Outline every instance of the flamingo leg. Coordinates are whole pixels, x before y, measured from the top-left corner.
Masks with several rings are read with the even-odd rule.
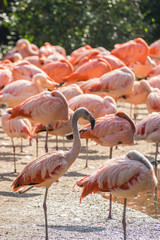
[[[56,149],[58,152],[58,136],[56,134]]]
[[[11,138],[13,148],[14,160],[14,173],[16,173],[16,161],[15,152],[15,148],[16,148],[14,144],[13,138]]]
[[[110,198],[109,211],[108,219],[111,219],[112,217],[112,194],[110,194]],[[112,159],[112,155],[113,151],[112,152],[113,148],[114,147],[110,147],[110,150],[109,159]]]
[[[23,139],[21,137],[21,145],[20,150],[22,154],[23,151]]]
[[[126,208],[127,204],[127,200],[125,197],[124,202],[124,206],[123,215],[122,222],[124,233],[124,240],[126,240]]]
[[[109,211],[108,219],[112,219],[112,194],[110,194],[110,198]]]
[[[47,154],[48,150],[48,135],[49,127],[46,128],[46,133],[45,146],[45,151]]]
[[[36,157],[38,157],[38,134],[36,137]]]
[[[155,174],[157,178],[157,167],[158,163],[157,163],[158,149],[158,143],[156,143],[156,148],[155,161]]]
[[[88,139],[86,137],[86,163],[85,168],[88,168]]]
[[[65,139],[63,135],[63,146],[65,149]]]
[[[46,240],[48,240],[48,229],[47,216],[47,208],[46,201],[48,192],[48,188],[46,188],[44,199],[43,205],[45,220],[45,228],[46,236]]]

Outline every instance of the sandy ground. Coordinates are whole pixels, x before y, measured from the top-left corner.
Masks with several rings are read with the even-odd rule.
[[[96,194],[87,196],[80,205],[79,199],[81,191],[78,187],[72,188],[76,180],[81,178],[95,169],[106,161],[109,155],[109,148],[99,146],[90,140],[89,145],[89,164],[90,168],[84,169],[85,161],[85,140],[82,140],[82,147],[79,156],[66,174],[60,178],[60,182],[53,184],[49,190],[47,202],[48,210],[49,238],[58,240],[65,239],[92,239],[94,240],[99,239],[118,240],[123,239],[123,231],[121,222],[123,210],[123,206],[113,201],[113,219],[107,220],[109,205],[109,201],[101,196]],[[0,234],[0,240],[27,240],[34,239],[36,240],[45,239],[44,215],[42,206],[44,195],[44,189],[34,189],[29,191],[22,195],[16,193],[12,193],[10,187],[15,177],[13,173],[13,155],[11,141],[3,132],[0,127],[0,145],[1,149],[0,162]],[[135,210],[130,207],[127,208],[127,239],[136,240],[141,240],[160,239],[160,221],[145,214]],[[36,158],[36,144],[34,140],[31,147],[28,145],[28,141],[24,140],[24,152],[20,153],[20,141],[18,138],[16,142],[18,146],[16,151],[17,167],[17,171],[20,172],[28,162]],[[131,149],[136,149],[151,159],[154,157],[155,145],[150,143],[141,142],[131,146],[126,146],[123,150],[114,148],[113,157],[124,154]],[[39,140],[39,156],[44,152],[44,134],[41,134]],[[49,151],[55,150],[55,138],[50,135],[49,147]],[[65,151],[73,144],[65,140]],[[64,149],[63,144],[63,138],[60,138],[59,144],[60,149]]]

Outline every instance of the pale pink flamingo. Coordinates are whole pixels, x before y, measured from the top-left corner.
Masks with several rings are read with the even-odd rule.
[[[22,58],[29,56],[38,55],[39,53],[39,49],[36,45],[31,43],[26,39],[19,39],[17,42],[15,47],[14,47],[10,50],[8,52],[3,58],[3,60],[8,59],[12,61],[14,61],[14,54],[18,52],[19,53],[21,54]]]
[[[72,98],[76,96],[84,94],[83,93],[83,92],[80,87],[76,84],[69,84],[71,85],[63,86],[59,87],[58,89],[66,98],[68,102],[71,98]]]
[[[48,80],[44,74],[38,73],[33,76],[32,81],[24,80],[18,80],[10,83],[1,90],[0,95],[0,104],[5,104],[9,107],[14,107],[18,105],[28,98],[41,92],[48,89],[52,90],[55,89],[55,83],[51,81]]]
[[[94,193],[98,193],[105,194],[105,192],[109,192],[116,197],[120,197],[124,198],[124,206],[122,222],[123,228],[124,240],[126,240],[126,214],[127,198],[131,198],[136,196],[142,192],[153,192],[158,182],[154,173],[153,167],[147,158],[137,151],[131,150],[124,156],[117,157],[107,161],[104,165],[101,166],[95,171],[89,175],[77,181],[74,186],[76,185],[83,189],[80,199],[80,201],[85,197],[90,194]]]
[[[56,61],[65,60],[66,59],[63,55],[56,51],[54,53],[48,56],[45,60],[43,64],[43,66],[49,63],[55,62]]]
[[[73,73],[74,71],[72,64],[67,60],[66,59],[62,59],[62,60],[57,61],[46,64],[42,67],[42,70],[50,77],[56,82],[58,83],[62,83],[64,77],[69,75]]]
[[[77,122],[80,117],[86,119],[91,122],[93,129],[94,125],[94,119],[90,113],[85,108],[80,108],[74,113],[72,121],[72,125],[74,137],[73,147],[68,152],[60,151],[53,152],[45,154],[34,160],[27,165],[14,181],[12,184],[13,192],[19,191],[19,193],[23,193],[33,187],[46,187],[45,194],[43,205],[45,218],[46,240],[48,240],[48,234],[47,211],[47,207],[46,202],[48,190],[51,185],[55,182],[62,176],[64,175],[76,159],[77,158],[81,148],[81,144],[78,129]]]
[[[7,134],[11,139],[13,148],[14,160],[14,171],[16,174],[16,160],[15,153],[16,147],[14,143],[14,138],[20,138],[29,139],[30,141],[31,135],[31,131],[32,127],[31,124],[28,119],[22,119],[16,120],[18,119],[13,119],[9,120],[10,116],[10,114],[6,112],[2,114],[2,128],[6,135]],[[22,152],[22,149],[21,150]]]
[[[110,114],[103,117],[97,118],[96,118],[95,122],[95,126],[93,131],[91,131],[91,127],[90,124],[88,124],[84,126],[80,129],[80,137],[83,138],[94,140],[96,143],[101,145],[102,146],[106,146],[110,147],[110,153],[109,158],[112,158],[112,150],[113,146],[116,146],[120,144],[129,145],[133,145],[134,140],[135,126],[135,125],[131,118],[124,112],[118,111],[120,112],[118,112],[114,114]],[[72,139],[72,135],[70,135],[66,137],[69,139]],[[88,165],[88,158],[86,162],[86,168]]]
[[[155,172],[157,176],[157,163],[158,149],[158,145],[160,141],[160,113],[156,112],[155,112],[151,114],[150,114],[145,118],[139,122],[136,126],[136,130],[135,137],[136,140],[144,140],[148,142],[152,142],[156,143],[155,163]]]
[[[148,72],[147,76],[146,74],[147,79],[149,79],[155,76],[160,75],[160,64],[159,64],[153,68],[150,72]]]
[[[119,58],[128,66],[133,63],[137,62],[137,61],[143,64],[145,64],[147,57],[149,54],[149,48],[146,42],[141,38],[136,38],[136,39],[128,41],[124,43],[120,44],[116,44],[114,49],[111,51],[111,55],[112,54]]]
[[[56,51],[56,48],[48,42],[45,42],[43,46],[40,47],[39,52],[39,58],[41,63],[43,64],[48,56],[52,54]]]
[[[147,107],[148,113],[156,112],[160,112],[160,89],[156,88],[153,88],[149,94],[146,101],[146,105]]]
[[[70,108],[69,110],[69,120],[66,122],[59,121],[55,121],[51,123],[50,123],[48,131],[49,134],[56,136],[56,150],[58,150],[58,136],[63,136],[68,134],[72,132],[72,121],[73,113],[74,113]],[[38,155],[38,133],[45,131],[47,131],[47,130],[46,126],[40,123],[35,123],[32,129],[32,138],[36,137],[37,149],[37,157]]]
[[[106,92],[108,96],[109,95],[115,98],[116,99],[121,96],[130,93],[132,90],[133,84],[135,80],[135,76],[133,72],[126,66],[124,66],[124,67],[116,69],[103,75],[97,80],[93,81],[89,88],[88,87],[88,91],[93,92]]]
[[[99,59],[94,59],[87,62],[78,68],[71,74],[63,78],[63,81],[68,83],[72,83],[78,81],[78,80],[82,80],[86,81],[87,80],[95,77],[99,77],[106,73],[111,71],[112,70],[110,64],[108,62],[101,58],[97,58]]]
[[[105,115],[106,114],[116,113],[116,105],[115,101],[112,97],[108,96],[107,96],[103,98],[94,94],[81,94],[83,95],[79,95],[72,98],[68,101],[69,107],[74,111],[80,107],[84,107],[88,109],[88,111],[90,111],[94,118],[97,118]],[[86,121],[80,119],[79,122],[81,124],[86,124]]]
[[[60,120],[63,121],[68,121],[69,117],[68,108],[68,104],[66,99],[63,95],[63,94],[56,90],[51,92],[47,91],[42,92],[31,97],[27,99],[20,104],[9,111],[10,115],[11,113],[10,119],[12,119],[16,117],[22,118],[23,117],[27,118],[32,121],[41,123],[47,126],[46,139],[45,145],[46,153],[48,150],[47,144],[48,134],[49,124],[50,124],[54,121]]]
[[[0,65],[0,89],[3,89],[4,85],[5,86],[12,81],[12,73],[9,69],[5,67]]]
[[[13,81],[19,80],[23,79],[32,81],[33,76],[38,73],[40,73],[47,77],[47,79],[53,82],[55,81],[47,75],[43,70],[28,62],[29,61],[22,60],[24,61],[19,61],[16,63],[15,64],[13,68],[12,73]],[[58,86],[58,84],[56,83],[54,84]]]

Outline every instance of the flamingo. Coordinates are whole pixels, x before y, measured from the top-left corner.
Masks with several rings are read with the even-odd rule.
[[[127,198],[134,197],[138,195],[139,193],[143,192],[154,191],[158,181],[157,180],[152,166],[148,159],[139,152],[134,150],[131,150],[124,156],[117,157],[107,161],[104,165],[101,166],[95,171],[91,174],[77,181],[74,186],[76,185],[83,189],[80,199],[80,201],[90,193],[101,193],[110,192],[115,196],[124,198],[124,208],[122,221],[124,236],[124,240],[126,240],[126,214]]]
[[[135,126],[135,125],[131,118],[124,112],[120,111],[114,114],[110,114],[103,117],[97,118],[96,118],[95,122],[95,126],[93,131],[91,131],[91,127],[90,124],[88,124],[84,126],[80,129],[80,137],[82,138],[91,139],[102,146],[109,146],[110,148],[110,153],[109,157],[111,160],[112,156],[112,150],[113,146],[115,146],[119,144],[132,145],[134,140]],[[72,139],[73,137],[74,136],[70,135],[66,137],[69,139]],[[88,165],[88,160],[87,158],[86,165],[87,167]]]
[[[63,93],[64,97],[65,96],[68,102],[71,98],[72,98],[76,96],[84,94],[83,93],[83,92],[80,87],[76,84],[70,84],[70,85],[59,87],[58,90]]]
[[[150,114],[145,118],[139,122],[140,123],[136,125],[136,129],[135,138],[137,140],[144,140],[148,142],[152,142],[156,143],[155,163],[155,172],[157,177],[157,163],[158,149],[158,145],[160,141],[160,113],[156,112],[152,112],[154,113]]]
[[[93,81],[89,88],[88,87],[88,91],[93,92],[107,92],[107,95],[109,95],[117,99],[119,97],[122,95],[124,95],[130,93],[132,90],[133,84],[135,80],[135,76],[133,72],[126,66],[119,68],[107,73],[106,73],[103,75],[97,80]]]
[[[99,59],[94,59],[88,62],[87,62],[78,68],[71,74],[63,78],[63,81],[68,83],[72,83],[77,81],[80,80],[84,80],[84,81],[95,77],[99,77],[103,75],[103,74],[112,70],[110,64],[108,62],[101,58],[97,58]]]
[[[67,60],[66,59],[62,59],[62,60],[57,61],[46,64],[42,67],[42,69],[47,75],[53,79],[54,79],[54,81],[58,83],[62,83],[64,77],[69,75],[73,73],[74,71],[72,64]]]
[[[28,98],[41,92],[45,90],[50,89],[52,90],[55,89],[55,83],[48,80],[45,75],[41,74],[42,73],[38,73],[34,75],[32,79],[32,82],[27,80],[18,80],[10,83],[6,86],[4,87],[0,93],[0,103],[3,103],[10,107],[14,107],[18,105]]]
[[[60,151],[53,152],[45,154],[34,160],[27,165],[17,177],[12,184],[13,192],[19,191],[19,193],[23,193],[33,187],[46,187],[45,194],[43,205],[45,218],[46,240],[48,240],[48,235],[47,212],[47,207],[46,202],[48,190],[51,185],[55,182],[62,176],[63,176],[76,159],[80,151],[81,145],[78,129],[77,122],[80,117],[86,119],[91,122],[92,128],[94,127],[94,119],[90,113],[84,108],[80,108],[76,110],[73,116],[72,123],[73,132],[74,136],[74,140],[72,148],[68,152]]]
[[[1,118],[2,124],[2,128],[5,133],[11,138],[13,148],[14,160],[14,171],[16,174],[16,162],[15,153],[16,147],[14,143],[14,138],[20,138],[29,139],[30,141],[31,135],[31,131],[32,127],[30,122],[29,120],[24,118],[22,119],[16,120],[18,119],[13,119],[9,120],[10,116],[10,114],[6,112],[2,114],[2,120]]]
[[[10,115],[11,113],[10,119],[17,117],[23,118],[21,117],[23,117],[27,118],[32,121],[41,123],[47,126],[46,138],[45,145],[46,152],[48,152],[47,142],[48,138],[48,134],[49,124],[50,124],[54,121],[60,120],[63,121],[68,121],[69,117],[68,108],[68,104],[66,99],[63,95],[63,94],[56,90],[51,92],[47,91],[42,92],[31,97],[30,97],[17,106],[10,110],[9,111]]]
[[[160,57],[160,40],[158,40],[154,42],[149,46],[149,56],[153,58],[159,59]]]
[[[72,121],[73,113],[74,113],[70,108],[69,111],[69,120],[66,122],[59,121],[55,121],[51,123],[50,122],[48,133],[56,136],[56,150],[58,150],[58,136],[63,136],[68,134],[72,132]],[[35,123],[32,129],[32,137],[35,137],[40,132],[45,131],[47,130],[45,125],[39,123]],[[38,155],[38,138],[36,139],[37,145],[37,157]]]
[[[39,57],[41,64],[43,64],[48,56],[52,54],[56,51],[56,48],[48,42],[45,42],[43,46],[40,47],[39,52]]]
[[[5,86],[12,81],[12,73],[9,69],[5,67],[0,65],[0,89],[3,89],[4,87]]]
[[[146,105],[147,107],[148,113],[156,112],[160,112],[160,89],[156,88],[153,88],[149,94],[146,101]]]
[[[22,79],[29,80],[31,81],[34,75],[38,73],[40,73],[47,77],[47,79],[53,82],[55,81],[47,75],[43,70],[38,67],[37,67],[34,65],[25,60],[22,61],[18,61],[17,64],[16,62],[13,68],[12,73],[13,81],[20,80]],[[56,83],[54,84],[58,86],[58,84]]]
[[[121,44],[116,44],[114,49],[110,53],[119,58],[128,66],[133,63],[138,62],[145,64],[147,57],[149,54],[149,48],[146,42],[141,38],[137,38]]]

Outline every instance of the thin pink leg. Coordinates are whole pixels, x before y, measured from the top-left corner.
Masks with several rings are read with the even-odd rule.
[[[48,190],[48,188],[46,188],[44,199],[43,206],[45,218],[45,228],[46,236],[46,240],[48,240],[48,229],[47,216],[47,207],[46,202]]]
[[[126,240],[126,208],[127,204],[127,200],[125,197],[124,202],[124,208],[122,222],[124,234],[124,240]]]

